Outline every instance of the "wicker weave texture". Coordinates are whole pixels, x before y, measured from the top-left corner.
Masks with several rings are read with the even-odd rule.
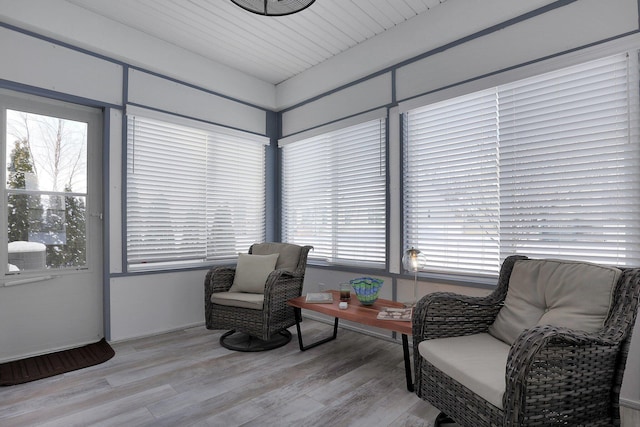
[[[615,289],[613,305],[603,328],[594,334],[546,325],[540,325],[524,331],[511,347],[505,374],[506,386],[502,410],[486,402],[461,384],[447,376],[421,357],[414,357],[416,380],[416,394],[453,418],[459,425],[471,427],[488,426],[620,426],[619,396],[640,294],[640,269],[624,269]],[[521,256],[511,256],[504,261],[497,288],[491,295],[481,298],[462,296],[449,293],[438,293],[427,295],[420,300],[414,314],[413,325],[414,355],[419,354],[417,347],[422,340],[444,337],[468,335],[487,331],[504,302],[510,275],[516,259],[527,259]]]
[[[207,329],[221,329],[234,330],[245,333],[264,340],[269,340],[274,334],[295,324],[295,317],[293,308],[287,305],[288,300],[301,295],[306,267],[308,253],[312,246],[302,246],[300,250],[300,256],[295,270],[290,272],[285,270],[274,270],[268,277],[265,285],[263,309],[259,310],[213,304],[210,299],[213,292],[226,292],[231,288],[235,274],[235,266],[221,266],[210,269],[205,277],[204,288],[205,320]],[[281,245],[290,245],[283,242]],[[251,247],[249,253],[253,252]]]

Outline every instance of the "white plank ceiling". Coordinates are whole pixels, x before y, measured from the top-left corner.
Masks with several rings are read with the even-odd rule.
[[[235,5],[229,0],[68,0],[69,2],[165,41],[273,84],[278,84],[320,63],[420,14],[427,13],[447,0],[319,0],[301,12],[283,17],[265,17],[248,12]]]

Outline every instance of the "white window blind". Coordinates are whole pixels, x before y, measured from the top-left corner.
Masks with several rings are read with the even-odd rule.
[[[246,252],[251,243],[264,240],[265,231],[264,154],[266,138],[215,126],[199,125],[196,121],[192,127],[166,120],[130,114],[128,118],[127,175],[127,259],[130,268],[150,268],[198,263],[206,260],[232,258],[239,252]]]
[[[640,178],[637,116],[638,112],[638,93],[637,61],[630,61],[627,55],[618,55],[501,87],[498,92],[500,107],[501,240],[502,256],[514,253],[575,259],[620,265],[637,264],[640,260]]]
[[[385,162],[386,132],[384,119],[377,119],[285,145],[282,150],[282,232],[284,240],[291,243],[312,245],[314,249],[310,254],[310,259],[331,264],[384,266],[386,245],[386,166]]]
[[[208,161],[206,199],[207,203],[207,231],[208,259],[223,259],[236,256],[240,252],[245,253],[253,243],[265,241],[265,145],[268,139],[239,133],[218,133],[210,136],[207,157]]]
[[[623,54],[587,63],[410,111],[405,114],[406,133],[404,182],[405,242],[425,252],[429,261],[426,269],[456,273],[497,274],[502,258],[515,253],[533,256],[583,260],[608,264],[633,265],[640,263],[640,180],[638,131],[637,60]]]
[[[424,107],[404,114],[407,133],[404,155],[404,232],[407,245],[419,248],[427,257],[430,269],[492,272],[499,258],[499,201],[497,159],[498,142],[495,91],[484,91],[459,98],[455,100]]]

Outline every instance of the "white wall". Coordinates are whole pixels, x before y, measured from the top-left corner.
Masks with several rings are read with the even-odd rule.
[[[140,32],[62,0],[0,0],[0,21],[41,34],[108,57],[208,89],[256,105],[271,109],[275,109],[275,86],[194,54]]]
[[[617,0],[605,2],[597,0],[581,0],[558,9],[529,19],[517,25],[511,26],[476,39],[413,63],[399,69],[397,75],[397,92],[399,102],[416,95],[438,90],[470,79],[550,56],[626,33],[637,29],[637,2],[633,0]]]
[[[324,93],[411,58],[521,15],[533,9],[552,3],[554,0],[529,0],[524,2],[509,0],[448,0],[428,13],[417,16],[390,30],[308,70],[282,83],[277,86],[277,104],[280,109],[291,107],[305,100]],[[577,22],[571,21],[567,28],[572,28]]]
[[[421,59],[396,68],[395,80],[388,79],[386,74],[362,81],[356,85],[344,87],[344,77],[356,74],[335,72],[346,68],[360,71],[357,79],[366,75],[362,64],[371,65],[370,73],[380,71],[380,63],[372,64],[373,59],[384,55],[374,54],[373,47],[380,46],[377,39],[372,39],[285,82],[278,85],[278,105],[282,107],[299,103],[304,95],[315,100],[285,111],[282,119],[284,136],[331,121],[337,110],[343,116],[357,114],[370,109],[401,102],[479,77],[579,48],[638,29],[638,5],[636,0],[613,0],[606,2],[595,0],[581,0],[542,14],[531,17],[521,22],[450,47]],[[440,28],[438,19],[452,22],[453,34],[462,39],[481,29],[473,25],[466,33],[456,27],[458,23],[477,13],[478,21],[494,26],[493,9],[474,1],[465,2],[464,14],[460,9],[462,1],[450,0],[433,10],[441,14],[427,14],[433,21],[423,22],[419,28]],[[417,40],[411,34],[412,26],[398,26],[397,31],[384,34],[383,46],[393,42],[400,47],[407,40]],[[409,43],[414,50],[416,45],[427,47],[423,52],[435,49],[432,41],[443,37],[434,33],[423,34],[424,30],[420,33],[425,43]],[[522,10],[511,1],[511,8],[504,6],[501,15],[517,16]],[[380,87],[385,84],[395,84],[395,99],[387,101],[392,88]],[[465,16],[462,20],[451,20],[450,16]],[[523,77],[516,72],[509,75],[513,79]],[[318,90],[324,90],[328,95],[318,97]],[[448,38],[441,43],[453,43],[455,39]],[[372,49],[365,54],[359,49]],[[490,78],[486,84],[496,84]],[[498,3],[508,3],[500,0],[491,1]]]
[[[7,29],[0,27],[1,78],[14,82],[45,89],[64,94],[77,96],[118,105],[122,105],[123,66],[84,54],[74,50],[50,43]]]
[[[220,124],[260,134],[266,134],[266,115],[265,111],[222,97],[213,96],[205,91],[134,69],[130,69],[128,75],[129,90],[127,102],[156,108],[165,111],[169,111],[184,116],[203,120],[213,123]]]
[[[204,323],[204,290],[203,286],[206,270],[194,270],[194,271],[163,274],[154,274],[113,278],[110,285],[111,325],[111,332],[112,340],[116,341],[161,333]]]
[[[392,103],[392,86],[391,73],[386,73],[382,75],[348,87],[333,94],[305,104],[295,109],[282,113],[282,135],[286,136],[299,131],[311,128],[319,124],[331,122],[346,117],[356,112],[362,112],[377,108]]]

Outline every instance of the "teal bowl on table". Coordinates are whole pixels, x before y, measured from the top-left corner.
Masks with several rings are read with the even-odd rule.
[[[350,280],[350,284],[354,290],[358,299],[362,305],[371,305],[375,303],[378,298],[378,295],[384,281],[380,279],[369,277],[363,277]]]

